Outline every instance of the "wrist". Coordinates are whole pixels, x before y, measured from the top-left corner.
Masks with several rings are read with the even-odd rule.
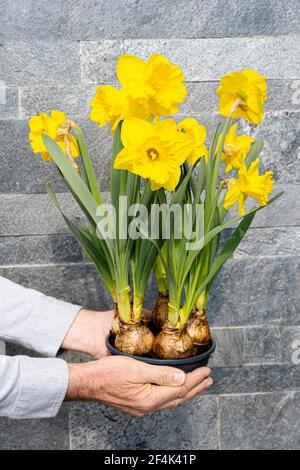
[[[100,312],[98,312],[82,309],[78,314],[68,332],[62,344],[62,348],[78,352],[82,352],[94,356],[102,334],[102,318]]]
[[[68,387],[65,399],[66,401],[79,400],[93,400],[95,394],[94,391],[96,381],[97,383],[97,388],[99,388],[99,376],[95,377],[94,370],[94,365],[92,361],[91,363],[75,364],[68,364],[69,374],[69,380]]]
[[[87,393],[86,389],[87,385],[85,378],[85,373],[84,364],[68,364],[69,376],[68,388],[65,399],[66,401],[77,400],[84,400]]]

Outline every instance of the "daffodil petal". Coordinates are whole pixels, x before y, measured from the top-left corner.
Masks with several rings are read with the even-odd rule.
[[[150,123],[144,120],[137,118],[130,118],[125,120],[122,126],[121,133],[121,139],[124,146],[127,147],[136,148],[143,143],[145,139],[150,137],[152,132],[152,127]]]
[[[133,80],[141,80],[145,71],[146,66],[145,62],[141,59],[132,55],[123,55],[118,58],[117,69],[116,73],[118,79],[122,85],[126,85],[128,81]]]

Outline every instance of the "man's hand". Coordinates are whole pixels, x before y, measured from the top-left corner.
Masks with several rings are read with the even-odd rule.
[[[63,341],[62,348],[74,351],[87,353],[97,359],[108,355],[109,353],[106,347],[105,342],[106,338],[109,334],[114,314],[113,310],[99,312],[82,309],[77,316]]]
[[[99,312],[82,309],[77,316],[66,336],[61,347],[64,349],[85,353],[90,355],[97,359],[104,357],[110,354],[106,347],[105,341],[110,331],[113,319],[115,314],[113,310]],[[145,318],[151,318],[151,311],[144,309],[143,311]]]
[[[66,400],[94,400],[137,416],[141,416],[151,411],[174,407],[203,393],[213,382],[210,377],[211,369],[204,367],[187,374],[177,368],[150,365],[130,358],[124,357],[111,356],[92,362],[80,364],[69,364],[70,378]]]

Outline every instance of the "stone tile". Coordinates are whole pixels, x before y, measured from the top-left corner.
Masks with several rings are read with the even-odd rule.
[[[290,364],[300,365],[300,326],[289,326],[282,329],[281,332],[282,349],[283,355],[283,361]]]
[[[269,365],[255,365],[240,367],[218,368],[214,368],[212,372],[212,376],[214,380],[214,384],[209,391],[209,395],[223,395],[255,393],[288,391],[300,389],[300,369],[298,365],[289,364],[283,365],[267,364]]]
[[[69,2],[62,0],[50,0],[43,2],[36,0],[15,0],[12,2],[8,2],[1,0],[2,26],[0,33],[0,40],[3,41],[11,40],[15,41],[22,40],[51,39],[57,40],[63,36],[66,25],[68,8],[67,7]]]
[[[75,352],[67,350],[60,349],[58,352],[57,357],[64,360],[69,363],[74,363],[87,362],[93,360],[91,356],[87,354]],[[41,354],[17,344],[7,343],[6,346],[6,354],[9,356],[15,356],[24,355],[26,356],[40,358]]]
[[[270,79],[282,79],[299,78],[299,42],[296,36],[287,36],[278,38],[274,37],[202,39],[166,39],[154,40],[125,40],[125,52],[146,58],[153,53],[161,52],[176,64],[181,66],[187,81],[202,81],[218,79],[228,72],[245,68],[252,68],[265,75]],[[285,54],[288,49],[290,54]]]
[[[103,310],[111,308],[113,303],[106,289],[95,268],[91,265],[81,264],[79,263],[66,265],[30,266],[0,268],[0,275],[24,286],[38,290],[48,295],[88,308]]]
[[[16,120],[12,121],[4,120],[0,122],[0,139],[2,144],[0,150],[0,164],[1,168],[0,183],[2,193],[41,193],[45,192],[45,186],[50,181],[57,192],[61,192],[66,190],[64,182],[57,170],[56,165],[52,162],[42,160],[40,154],[34,154],[31,149],[28,138],[28,122],[24,120]],[[95,170],[102,190],[107,190],[109,186],[109,175],[111,162],[112,142],[111,130],[107,127],[101,129],[94,123],[86,119],[76,119],[77,123],[81,126],[85,133],[87,144],[94,162]]]
[[[28,141],[28,122],[24,120],[0,120],[0,136],[2,144],[0,151],[0,164],[2,169],[0,180],[2,192],[19,192],[26,193],[45,192],[45,186],[48,181],[52,181],[58,191],[64,191],[64,184],[53,163],[43,161],[39,154],[33,154]],[[298,152],[298,113],[287,116],[283,115],[274,117],[267,117],[268,123],[260,135],[265,139],[265,149],[262,153],[262,170],[271,168],[274,172],[274,178],[285,185],[289,183],[299,183],[298,170],[299,165]],[[96,173],[102,190],[109,190],[109,174],[111,161],[112,143],[112,137],[108,125],[100,130],[97,124],[85,118],[75,117],[76,122],[81,126],[85,134],[89,150],[94,162]],[[207,128],[207,143],[208,145],[214,130],[220,119],[218,115],[195,115]],[[185,115],[181,114],[176,117],[179,122]],[[284,136],[284,129],[287,129],[288,141]],[[285,153],[284,142],[286,143],[289,152]],[[278,132],[273,130],[272,124],[278,127]],[[273,143],[267,144],[278,139],[278,146]],[[277,133],[278,137],[272,137]]]
[[[4,83],[0,83],[0,119],[17,119],[19,116],[19,104],[18,89],[16,88],[4,87]]]
[[[115,73],[118,56],[124,53],[123,46],[121,41],[107,40],[96,42],[92,41],[86,42],[81,42],[81,48],[80,52],[81,58],[82,82],[85,83],[92,83],[99,84],[107,82],[116,82],[117,80]]]
[[[20,89],[21,109],[21,118],[28,118],[43,111],[49,114],[51,110],[55,109],[64,111],[68,117],[72,116],[72,118],[81,117],[88,117],[90,110],[89,105],[93,96],[95,95],[95,86],[90,86],[72,85],[66,86],[63,85],[59,86],[53,86],[47,87],[43,86],[23,87]]]
[[[84,404],[78,403],[73,404],[70,411],[70,422],[71,444],[72,450],[97,450],[101,449],[110,450],[132,450],[139,449],[154,450],[218,449],[217,412],[217,400],[212,397],[202,397],[175,409],[154,413],[141,417],[133,417],[109,408],[90,403]]]
[[[36,0],[27,0],[26,5],[20,0],[5,5],[3,0],[3,28],[0,35],[0,40],[24,40],[70,38],[77,40],[88,39],[133,38],[190,38],[268,35],[272,36],[294,34],[299,30],[299,7],[297,1],[292,1],[285,5],[279,0],[267,0],[263,3],[257,0],[250,3],[245,0],[241,0],[237,6],[229,0],[212,0],[208,3],[197,0],[189,0],[188,4],[183,0],[176,0],[176,9],[172,0],[154,0],[148,3],[142,1],[124,0],[121,6],[117,0],[106,2],[89,0],[79,1],[70,0],[66,2],[62,0],[51,0],[46,3],[41,3]]]
[[[93,161],[95,170],[101,191],[109,191],[109,179],[111,166],[112,150],[112,135],[109,126],[100,129],[97,123],[91,121],[86,119],[77,119],[78,124],[84,132],[88,148]]]
[[[8,85],[28,86],[34,84],[56,85],[61,83],[73,85],[80,82],[80,73],[79,44],[75,42],[51,41],[45,41],[23,42],[11,41],[0,44],[0,60],[1,64],[0,79]]]
[[[0,195],[0,235],[3,236],[53,234],[59,234],[69,232],[65,224],[63,219],[58,211],[52,204],[47,194],[33,194],[31,195],[17,194]],[[71,220],[76,221],[76,217],[81,216],[81,212],[70,194],[60,194],[59,198],[61,205],[68,216]]]
[[[273,450],[298,450],[300,446],[300,433],[299,429],[300,413],[300,392],[290,392],[288,393],[278,393],[270,394],[237,396],[220,398],[220,425],[221,449],[244,450],[264,450],[268,449]]]
[[[299,111],[300,103],[299,93],[300,85],[300,80],[267,80],[268,88],[268,98],[265,107],[266,112],[290,110]]]
[[[299,157],[300,149],[299,133],[300,129],[300,112],[285,112],[267,113],[261,125],[256,127],[248,125],[245,121],[241,121],[239,127],[238,134],[249,134],[253,137],[262,139],[264,143],[264,147],[260,155],[261,161],[261,172],[268,170],[273,170],[273,177],[276,182],[284,184],[295,183],[299,184],[300,165],[300,161]],[[215,115],[201,114],[188,114],[192,117],[194,117],[207,128],[207,146],[211,141],[214,130],[222,118],[216,114]],[[226,167],[222,163],[221,170]]]
[[[271,168],[274,174],[274,178],[277,182],[281,182],[285,184],[290,183],[300,183],[300,143],[299,139],[300,123],[300,113],[292,113],[286,112],[270,115],[266,115],[261,125],[252,133],[253,137],[261,138],[264,142],[264,148],[261,154],[262,170]]]
[[[267,328],[248,328],[244,330],[244,348],[245,364],[258,364],[277,363],[281,362],[282,356],[280,328],[265,327]]]
[[[238,250],[239,256],[255,255],[254,248],[261,255],[283,255],[289,256],[298,253],[298,247],[293,251],[295,244],[291,237],[295,236],[296,242],[298,238],[298,229],[292,225],[300,225],[300,220],[298,208],[300,203],[298,185],[289,185],[285,188],[285,194],[271,206],[258,212],[245,239]],[[57,210],[53,206],[47,194],[0,194],[0,236],[17,235],[63,233],[67,231],[64,221]],[[81,211],[69,193],[60,193],[59,198],[62,207],[66,213],[73,221],[75,217],[82,217]],[[292,245],[284,247],[285,231],[284,226],[290,227],[286,230],[286,240]],[[111,200],[108,192],[102,192],[103,198],[107,201]],[[263,228],[268,227],[262,233],[258,230],[251,232],[255,228]],[[279,185],[274,192],[281,190]],[[262,245],[255,248],[256,242]],[[232,210],[231,217],[236,214]],[[274,248],[268,244],[274,244]],[[274,229],[274,238],[272,233]]]
[[[216,91],[219,85],[219,81],[205,81],[203,82],[191,82],[186,83],[188,92],[186,99],[180,106],[180,113],[189,115],[192,114],[207,114],[215,112],[218,112],[218,98],[216,95]],[[273,112],[290,110],[299,111],[300,105],[300,99],[298,98],[300,85],[300,80],[268,80],[268,99],[265,105],[265,109],[266,113]],[[263,139],[263,131],[261,136]]]
[[[40,235],[53,234],[58,235],[69,231],[58,211],[53,206],[47,195],[42,194],[40,195],[1,195],[0,200],[0,206],[3,210],[0,218],[1,226],[0,236],[5,236]],[[83,218],[80,208],[78,208],[73,200],[71,195],[62,193],[58,196],[62,207],[70,219],[76,222]]]
[[[216,349],[213,355],[210,359],[209,363],[209,367],[215,368],[216,367],[235,367],[242,366],[244,362],[244,354],[243,356],[244,345],[243,328],[212,328],[212,335],[216,341],[217,345]]]
[[[6,346],[6,354],[9,356],[27,356],[36,358],[40,358],[43,356],[42,355],[21,345],[12,343],[7,343]]]
[[[0,340],[0,356],[1,354],[4,355],[6,354],[6,346],[4,342]]]
[[[249,134],[253,137],[262,139],[264,142],[264,147],[260,155],[261,162],[260,169],[261,173],[267,170],[273,170],[273,181],[285,186],[289,184],[299,184],[300,164],[299,154],[300,150],[299,132],[300,130],[300,113],[296,112],[277,112],[275,113],[267,113],[261,125],[256,128],[243,121],[240,122],[238,134]],[[217,125],[223,119],[217,114],[198,114],[188,113],[188,116],[196,118],[202,124],[206,127],[207,132],[206,145],[209,146],[215,129]],[[225,177],[225,165],[222,163],[220,167],[220,180]],[[177,122],[186,117],[186,115],[182,113],[180,108],[180,112],[176,117]],[[248,207],[253,207],[252,201],[249,200]]]
[[[33,194],[29,195],[25,194],[0,194],[0,236],[11,236],[63,234],[69,231],[63,219],[58,210],[54,207],[47,194]],[[77,222],[84,218],[81,210],[69,193],[62,193],[57,195],[61,205],[66,214],[72,221]],[[109,197],[108,193],[102,193],[104,201],[108,201]]]
[[[29,192],[36,193],[45,192],[46,183],[50,181],[54,183],[56,190],[62,191],[65,187],[63,182],[53,162],[43,161],[39,155],[33,153],[30,147],[28,139],[28,122],[19,120],[5,121],[0,121],[0,138],[1,142],[0,153],[0,164],[1,168],[0,185],[2,193],[24,193]]]
[[[32,420],[12,420],[5,418],[0,418],[0,450],[69,450],[69,442],[68,411],[68,407],[63,407],[56,418],[52,419]]]
[[[242,242],[233,255],[234,258],[256,257],[273,256],[271,257],[288,256],[300,256],[300,229],[297,227],[273,227],[271,228],[250,228]]]
[[[0,237],[0,265],[32,264],[59,263],[74,262],[79,262],[83,260],[82,252],[79,245],[71,235],[51,235],[47,236],[26,236]]]
[[[250,258],[230,260],[225,264],[214,282],[208,306],[208,318],[213,326],[221,326],[270,325],[274,326],[282,324],[299,324],[300,319],[299,312],[299,261],[299,257],[276,258],[268,257]]]
[[[300,211],[298,210],[300,203],[300,196],[299,185],[279,184],[275,184],[273,192],[274,195],[283,190],[284,194],[273,204],[259,211],[256,215],[251,226],[252,227],[296,226],[300,225]]]
[[[113,0],[109,2],[77,1],[71,0],[69,13],[70,17],[70,23],[69,34],[76,39],[121,38],[171,38],[226,37],[231,36],[278,35],[293,34],[299,31],[299,4],[295,1],[284,4],[279,0],[267,0],[263,3],[258,0],[254,0],[250,3],[245,0],[240,0],[238,4],[227,0],[212,0],[208,2],[196,0],[176,0],[175,4],[170,0],[145,2],[141,1],[127,0],[123,1],[121,6],[117,0]]]
[[[216,90],[219,86],[219,82],[207,81],[188,83],[186,83],[187,89],[187,95],[185,100],[180,106],[179,110],[180,114],[188,115],[197,114],[203,115],[203,119],[204,118],[211,113],[218,111],[218,99],[216,95]],[[201,117],[199,120],[201,121]]]

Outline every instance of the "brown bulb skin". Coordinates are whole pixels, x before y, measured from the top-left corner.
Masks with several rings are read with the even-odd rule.
[[[117,312],[117,309],[115,312],[115,315],[113,319],[111,328],[111,332],[113,335],[117,335],[120,332],[121,328],[121,322]]]
[[[153,348],[153,352],[156,357],[162,359],[180,359],[194,356],[196,354],[197,350],[194,345],[192,339],[189,335],[186,330],[180,330],[174,329],[164,326],[163,330],[155,337]]]
[[[168,314],[169,293],[167,292],[159,292],[156,302],[155,306],[152,313],[152,319],[154,326],[158,329],[162,329],[163,326],[167,320]]]
[[[149,355],[152,349],[153,344],[154,340],[154,335],[150,329],[142,322],[134,324],[125,324],[120,322],[120,326],[119,330],[115,336],[115,347],[120,351],[131,355],[140,356],[145,356]]]
[[[209,344],[211,339],[210,330],[209,325],[205,317],[205,311],[201,314],[197,313],[192,316],[188,322],[187,331],[192,339],[194,344],[198,346],[205,346]]]

